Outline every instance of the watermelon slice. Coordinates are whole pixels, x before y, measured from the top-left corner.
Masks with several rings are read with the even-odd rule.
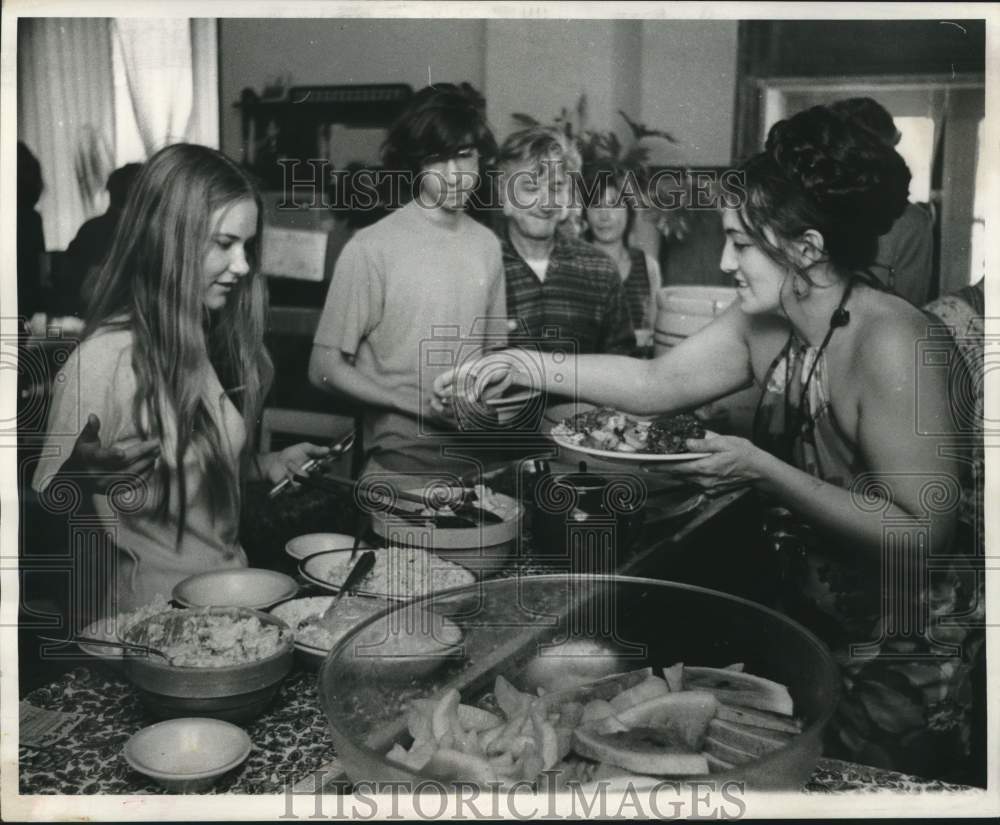
[[[722,720],[744,724],[779,732],[794,734],[801,732],[803,726],[801,720],[794,717],[773,713],[763,710],[720,703],[716,716]]]
[[[539,698],[548,712],[567,702],[577,702],[585,704],[595,699],[609,700],[617,696],[624,691],[637,685],[652,676],[652,667],[647,667],[638,670],[615,674],[575,687],[566,690],[554,691],[546,694]]]
[[[700,754],[678,748],[669,735],[655,728],[637,728],[614,734],[600,734],[585,728],[578,728],[574,733],[574,750],[580,755],[593,760],[610,764],[636,773],[648,775],[681,775],[704,774],[709,771],[705,757]]]
[[[737,765],[746,763],[755,760],[756,756],[737,747],[719,741],[710,736],[706,736],[704,743],[704,752],[732,765]]]
[[[703,756],[705,757],[708,764],[710,773],[724,772],[733,769],[734,765],[707,752],[703,752]]]
[[[640,703],[617,713],[618,719],[629,728],[651,726],[667,731],[676,744],[695,751],[700,751],[710,722],[715,717],[719,702],[712,694],[704,691],[685,691],[677,693],[668,693]]]
[[[679,692],[683,690],[683,663],[679,662],[671,666],[662,670],[664,678],[671,692]]]
[[[722,720],[715,719],[708,723],[708,734],[716,741],[738,748],[742,751],[759,756],[775,751],[785,746],[791,738],[787,735]]]
[[[640,703],[669,694],[670,690],[664,680],[654,676],[651,676],[635,686],[623,691],[608,701],[614,712],[619,713]]]
[[[477,782],[485,785],[500,780],[496,770],[487,760],[477,756],[445,748],[439,748],[425,765],[424,770],[429,774],[443,781],[458,780]]]
[[[693,667],[685,667],[683,671],[684,688],[710,691],[724,704],[737,705],[755,708],[789,716],[794,712],[793,702],[786,686],[762,677],[723,668]]]

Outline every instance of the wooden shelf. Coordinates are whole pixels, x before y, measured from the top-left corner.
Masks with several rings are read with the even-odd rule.
[[[313,86],[293,86],[281,98],[261,98],[250,88],[243,90],[240,100],[234,104],[242,113],[242,162],[258,176],[266,188],[284,189],[284,170],[278,161],[324,159],[327,153],[322,144],[331,126],[340,125],[358,128],[387,129],[413,94],[412,87],[407,84],[359,84],[355,85]],[[307,176],[310,172],[306,169],[300,173]]]

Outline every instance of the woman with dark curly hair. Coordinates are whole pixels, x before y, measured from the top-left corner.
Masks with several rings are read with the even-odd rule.
[[[936,562],[952,553],[961,470],[954,449],[947,374],[921,355],[928,336],[928,318],[903,299],[880,290],[869,271],[879,240],[906,206],[910,175],[900,155],[869,132],[817,106],[773,126],[764,151],[743,164],[744,197],[721,210],[726,242],[720,267],[734,279],[739,299],[712,323],[652,362],[612,356],[584,356],[557,363],[552,357],[520,351],[495,354],[437,381],[438,404],[449,405],[455,391],[474,396],[499,381],[547,389],[575,385],[579,398],[640,415],[686,411],[753,385],[761,390],[752,439],[712,434],[688,441],[687,449],[709,455],[670,466],[676,475],[713,492],[746,484],[804,525],[784,579],[785,608],[823,636],[844,666],[846,698],[831,730],[830,754],[940,776],[955,767],[966,746],[966,709],[961,692],[969,662],[955,646],[974,637],[961,610],[976,611],[970,592]],[[904,572],[915,585],[906,593],[893,592]]]

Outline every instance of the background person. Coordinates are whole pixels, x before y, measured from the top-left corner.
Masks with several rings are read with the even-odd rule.
[[[130,163],[115,170],[109,175],[106,186],[109,196],[109,205],[105,213],[84,222],[67,248],[61,269],[56,299],[59,305],[59,314],[82,316],[88,298],[85,288],[88,278],[96,277],[96,272],[107,256],[130,189],[143,165],[138,163]]]
[[[610,161],[604,162],[598,161],[584,166],[583,179],[585,190],[594,201],[584,206],[585,231],[582,238],[603,252],[614,262],[623,284],[638,348],[652,354],[654,322],[657,310],[656,296],[663,283],[659,266],[652,256],[629,243],[636,218],[636,202],[628,193],[637,191],[643,180],[634,171]]]
[[[552,346],[566,346],[561,342],[572,341],[578,353],[631,353],[636,343],[622,281],[610,258],[587,243],[557,230],[573,201],[573,173],[580,170],[579,153],[562,132],[546,127],[531,127],[511,134],[501,145],[498,158],[502,222],[499,231],[506,285],[507,309],[511,317],[511,341],[527,339],[546,349],[546,337],[553,340]]]
[[[916,203],[908,202],[903,212],[888,232],[880,237],[876,263],[889,268],[886,280],[893,290],[917,307],[922,307],[929,299],[933,286],[933,218],[928,211]],[[869,130],[888,146],[895,147],[901,138],[890,113],[872,98],[860,97],[835,102],[829,107],[839,115],[852,118],[856,123]]]
[[[36,208],[44,188],[42,172],[39,161],[22,141],[17,142],[17,260],[18,314],[27,320],[37,313],[48,312],[48,292],[43,281],[43,257],[46,251],[42,218]]]

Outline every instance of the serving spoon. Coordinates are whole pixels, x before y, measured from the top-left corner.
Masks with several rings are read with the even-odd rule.
[[[150,646],[128,642],[115,641],[79,635],[75,636],[71,640],[61,639],[39,635],[38,638],[42,640],[60,644],[78,643],[102,647],[110,647],[119,648],[124,650],[156,655],[170,662],[170,657],[162,651]]]
[[[366,550],[360,556],[349,573],[341,587],[331,603],[319,618],[317,623],[332,632],[333,628],[333,615],[340,600],[348,593],[354,590],[371,570],[376,562],[376,556],[373,550]]]

